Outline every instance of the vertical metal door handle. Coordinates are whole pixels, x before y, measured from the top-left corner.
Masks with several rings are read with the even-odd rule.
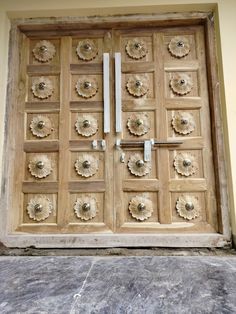
[[[122,132],[122,117],[121,98],[121,53],[115,53],[115,94],[116,112],[116,131],[117,133]]]
[[[109,133],[110,131],[110,87],[109,68],[109,53],[103,53],[103,89],[104,107],[104,133]]]

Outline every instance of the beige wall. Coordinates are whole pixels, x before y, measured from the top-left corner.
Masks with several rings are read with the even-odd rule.
[[[236,200],[236,147],[235,143],[236,131],[236,81],[235,77],[236,69],[236,40],[233,40],[236,27],[236,20],[235,16],[236,8],[236,0],[217,0],[213,1],[209,0],[207,4],[202,0],[194,0],[194,5],[191,0],[134,0],[92,0],[88,1],[74,0],[42,0],[38,1],[32,0],[0,0],[0,175],[2,172],[2,162],[4,135],[4,122],[6,95],[7,77],[8,47],[9,32],[10,24],[9,19],[13,18],[36,17],[67,16],[82,16],[116,14],[145,13],[175,12],[192,11],[206,11],[213,10],[216,14],[216,22],[219,30],[217,33],[217,40],[219,59],[220,80],[222,104],[222,110],[224,121],[224,131],[226,144],[228,172],[228,178],[230,193],[230,203],[231,219],[234,235],[236,235],[236,212],[235,208]]]

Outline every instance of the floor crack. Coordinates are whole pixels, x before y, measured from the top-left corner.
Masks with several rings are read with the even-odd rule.
[[[91,265],[88,271],[81,287],[79,291],[77,292],[79,293],[74,294],[73,297],[74,301],[71,308],[70,313],[71,314],[75,314],[75,307],[79,304],[79,300],[81,299],[83,291],[87,282],[87,280],[90,274],[92,269],[96,262],[96,260],[92,261]]]

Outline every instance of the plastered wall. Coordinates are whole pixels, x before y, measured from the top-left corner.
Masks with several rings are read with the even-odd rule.
[[[236,146],[235,144],[236,132],[236,42],[235,38],[236,20],[235,16],[236,10],[236,0],[221,0],[213,1],[209,0],[206,4],[204,0],[189,0],[134,0],[92,0],[88,1],[76,0],[42,0],[38,1],[32,0],[0,0],[0,181],[3,167],[2,161],[4,152],[4,126],[8,62],[8,46],[10,23],[10,19],[17,18],[23,18],[63,16],[82,16],[105,15],[121,14],[144,13],[180,12],[193,11],[214,11],[217,30],[217,45],[219,61],[220,81],[223,120],[226,149],[230,203],[230,209],[232,230],[236,241],[236,211],[235,207],[236,201]]]

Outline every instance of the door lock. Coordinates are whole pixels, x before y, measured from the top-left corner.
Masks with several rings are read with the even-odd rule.
[[[116,140],[116,147],[119,148],[139,148],[137,147],[143,148],[144,146],[144,140]],[[149,142],[151,141],[151,143],[154,147],[167,146],[165,147],[172,146],[178,146],[184,143],[180,140],[172,140],[166,141],[156,140],[152,139],[152,140],[148,140]]]
[[[121,163],[125,163],[125,153],[123,153],[125,152],[121,153],[120,160]]]
[[[101,144],[100,142],[102,150],[105,150],[106,148],[106,141],[104,140],[105,139],[101,140]]]
[[[100,146],[102,150],[106,150],[106,142],[103,138],[102,140],[93,140],[92,143],[92,148],[94,149],[98,149],[98,145]]]

